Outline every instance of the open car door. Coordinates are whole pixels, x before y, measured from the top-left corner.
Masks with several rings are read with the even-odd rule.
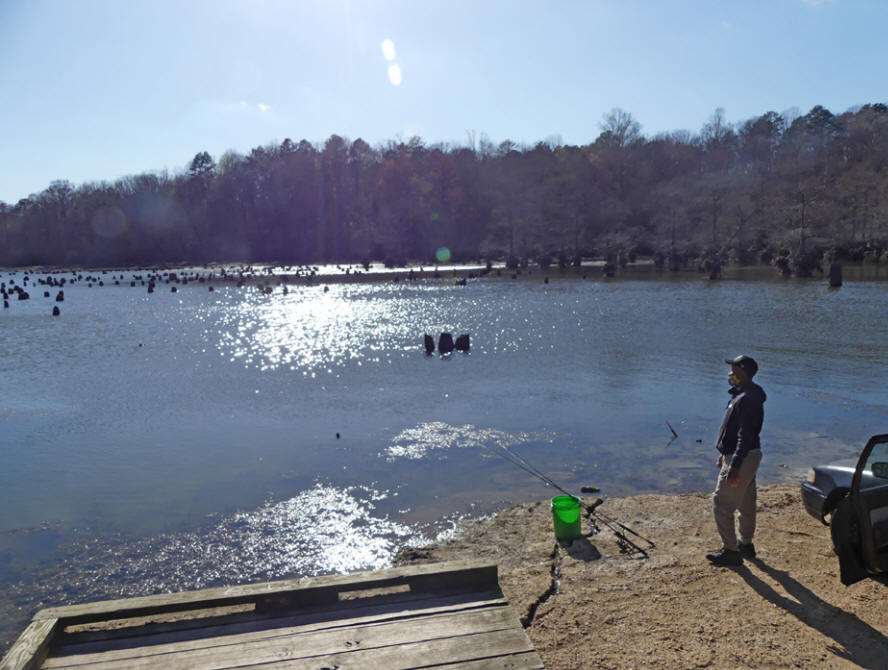
[[[850,493],[838,505],[832,519],[831,532],[835,551],[839,558],[842,584],[849,585],[861,580],[870,575],[888,572],[888,433],[871,437],[861,454],[853,477]]]

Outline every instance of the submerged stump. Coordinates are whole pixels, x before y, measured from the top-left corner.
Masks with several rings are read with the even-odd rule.
[[[451,333],[447,332],[443,332],[439,334],[438,347],[438,351],[442,354],[450,354],[454,349],[454,341]]]
[[[838,287],[842,286],[842,265],[839,263],[831,263],[829,271],[829,283],[830,287]]]

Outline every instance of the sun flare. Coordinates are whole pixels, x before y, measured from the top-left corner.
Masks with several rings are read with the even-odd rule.
[[[395,64],[391,64],[388,69],[388,76],[390,81],[392,85],[397,86],[402,83],[402,75],[400,67]]]
[[[388,38],[381,43],[381,47],[384,58],[388,61],[393,61],[396,56],[395,47],[393,41]]]

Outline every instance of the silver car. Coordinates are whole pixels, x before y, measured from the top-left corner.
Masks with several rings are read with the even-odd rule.
[[[815,467],[802,485],[802,497],[807,511],[830,527],[834,550],[839,558],[842,584],[850,585],[867,577],[888,572],[888,434],[871,436],[856,462],[852,459]]]
[[[816,466],[809,472],[806,480],[801,485],[802,498],[807,512],[819,520],[825,525],[830,525],[830,518],[838,503],[849,494],[858,459],[840,459],[829,464]],[[861,477],[861,488],[867,488],[877,484],[870,470],[863,470]]]

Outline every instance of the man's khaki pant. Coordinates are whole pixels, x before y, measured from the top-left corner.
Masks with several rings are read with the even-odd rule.
[[[716,487],[713,496],[713,508],[716,524],[725,549],[736,551],[738,546],[735,530],[734,511],[739,509],[739,521],[740,541],[744,543],[752,543],[756,525],[756,508],[757,498],[756,475],[761,459],[761,450],[755,449],[748,452],[741,465],[736,487],[726,482],[733,456],[724,456]]]

